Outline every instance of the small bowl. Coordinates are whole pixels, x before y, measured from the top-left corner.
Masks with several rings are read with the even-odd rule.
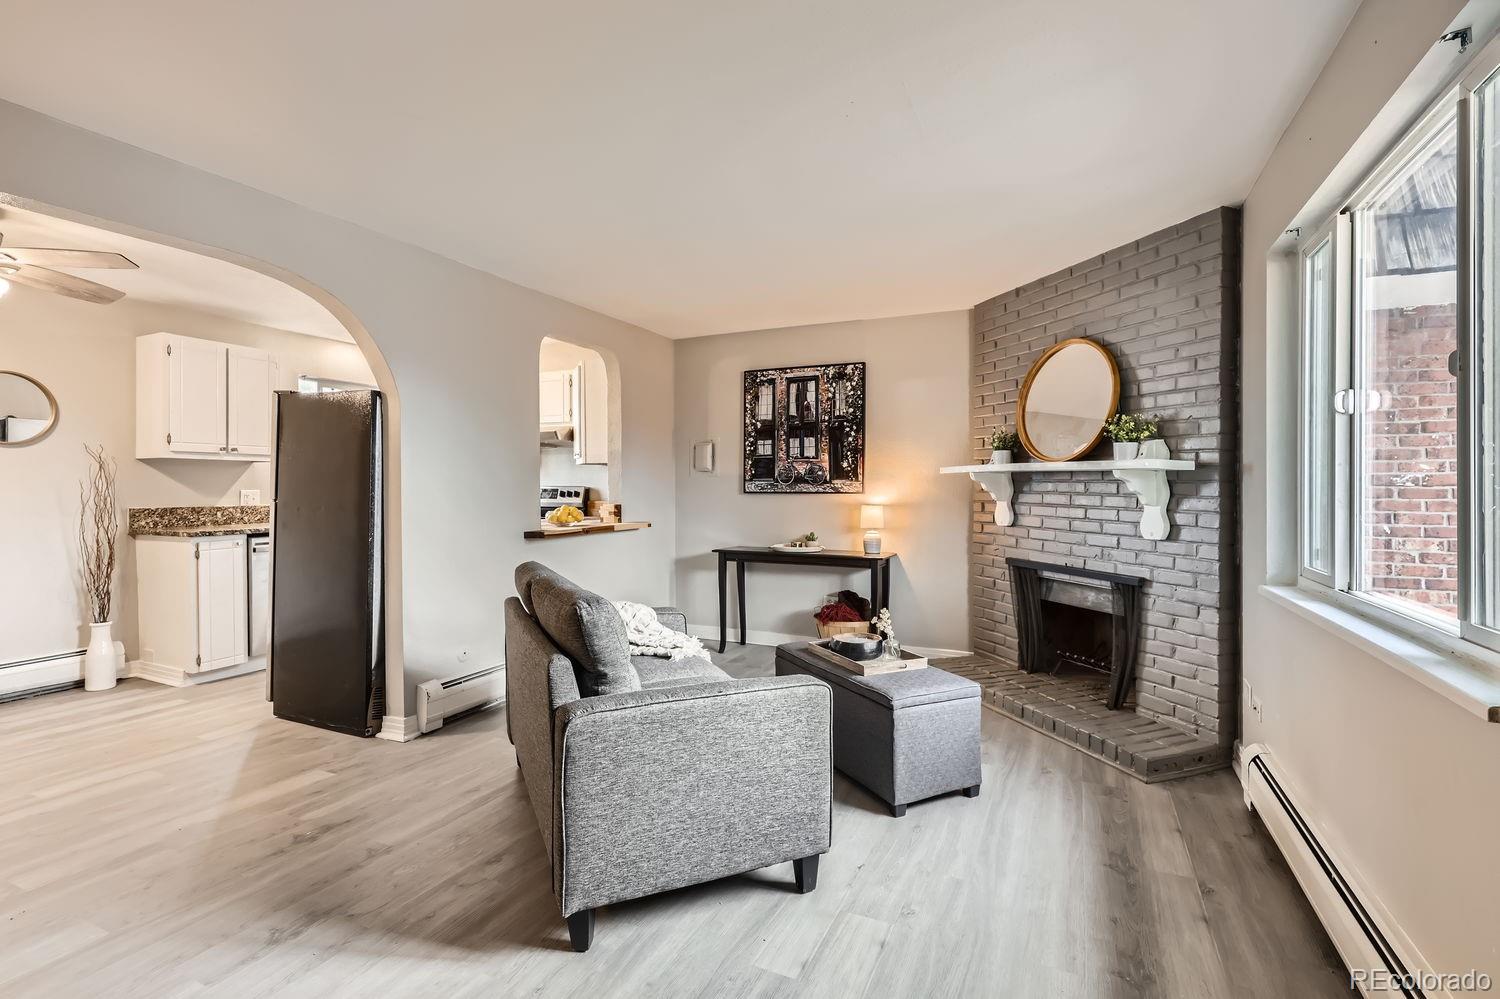
[[[854,633],[836,636],[828,641],[831,651],[855,661],[867,661],[879,658],[882,650],[882,641],[877,635],[866,633]]]

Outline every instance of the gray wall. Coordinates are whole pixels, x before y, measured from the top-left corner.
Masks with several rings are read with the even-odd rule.
[[[909,645],[951,649],[965,649],[968,626],[964,564],[967,539],[967,478],[937,475],[937,468],[967,461],[967,311],[829,324],[678,340],[676,350],[677,599],[694,625],[718,625],[715,547],[738,544],[767,545],[813,530],[829,547],[859,548],[858,508],[861,503],[884,503],[887,528],[881,533],[885,549],[899,554],[892,572],[892,609],[898,636]],[[867,362],[866,490],[863,495],[746,495],[741,490],[743,373],[746,369],[846,361]],[[816,634],[812,614],[823,594],[850,586],[867,593],[868,575],[806,568],[750,566],[747,615],[752,641],[774,641]],[[716,439],[719,465],[714,475],[694,473],[689,466],[692,442]],[[731,579],[731,621],[736,619]]]
[[[1069,337],[1090,337],[1110,349],[1121,370],[1120,410],[1159,414],[1173,456],[1197,460],[1195,471],[1171,473],[1171,533],[1164,542],[1138,537],[1139,508],[1134,496],[1106,472],[1016,476],[1015,525],[997,528],[989,496],[975,487],[969,576],[973,649],[1013,662],[1018,650],[1006,555],[1140,574],[1150,579],[1144,595],[1145,630],[1136,687],[1137,709],[1205,737],[1232,741],[1237,694],[1235,512],[1239,218],[1237,210],[1221,207],[981,303],[972,312],[972,426],[975,437],[1014,421],[1020,384],[1043,349]],[[1107,441],[1096,456],[1107,457]]]

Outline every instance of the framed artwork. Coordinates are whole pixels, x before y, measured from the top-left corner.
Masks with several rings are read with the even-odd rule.
[[[864,457],[866,366],[864,362],[751,370],[744,372],[743,491],[747,493],[862,493],[864,486]]]

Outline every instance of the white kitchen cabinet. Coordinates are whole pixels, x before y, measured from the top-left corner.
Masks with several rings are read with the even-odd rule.
[[[136,339],[136,457],[250,461],[269,461],[272,449],[274,395],[277,367],[274,357],[265,351],[166,333],[154,333]]]
[[[254,457],[269,457],[272,449],[274,392],[274,366],[267,352],[232,345],[227,351],[227,435],[228,453]]]
[[[179,685],[193,682],[193,676],[249,663],[247,571],[248,539],[243,535],[197,538],[139,537],[134,540],[137,578],[137,597],[141,674],[147,678]]]
[[[570,369],[539,372],[540,425],[542,430],[571,429],[574,443],[574,459],[577,464],[608,464],[607,374],[600,363],[596,372],[583,364]]]
[[[541,371],[539,377],[539,410],[540,424],[542,428],[570,427],[573,422],[572,382],[573,370]]]

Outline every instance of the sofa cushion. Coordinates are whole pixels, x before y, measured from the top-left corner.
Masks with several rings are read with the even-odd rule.
[[[730,678],[726,673],[705,658],[691,657],[675,660],[645,656],[631,656],[630,660],[638,675],[643,689],[673,686],[689,683],[716,681]]]
[[[577,670],[580,691],[584,697],[640,690],[641,682],[630,660],[625,624],[610,602],[536,563],[527,563],[517,569],[518,591],[525,581],[523,602],[528,604],[535,619],[550,638],[573,662]]]

